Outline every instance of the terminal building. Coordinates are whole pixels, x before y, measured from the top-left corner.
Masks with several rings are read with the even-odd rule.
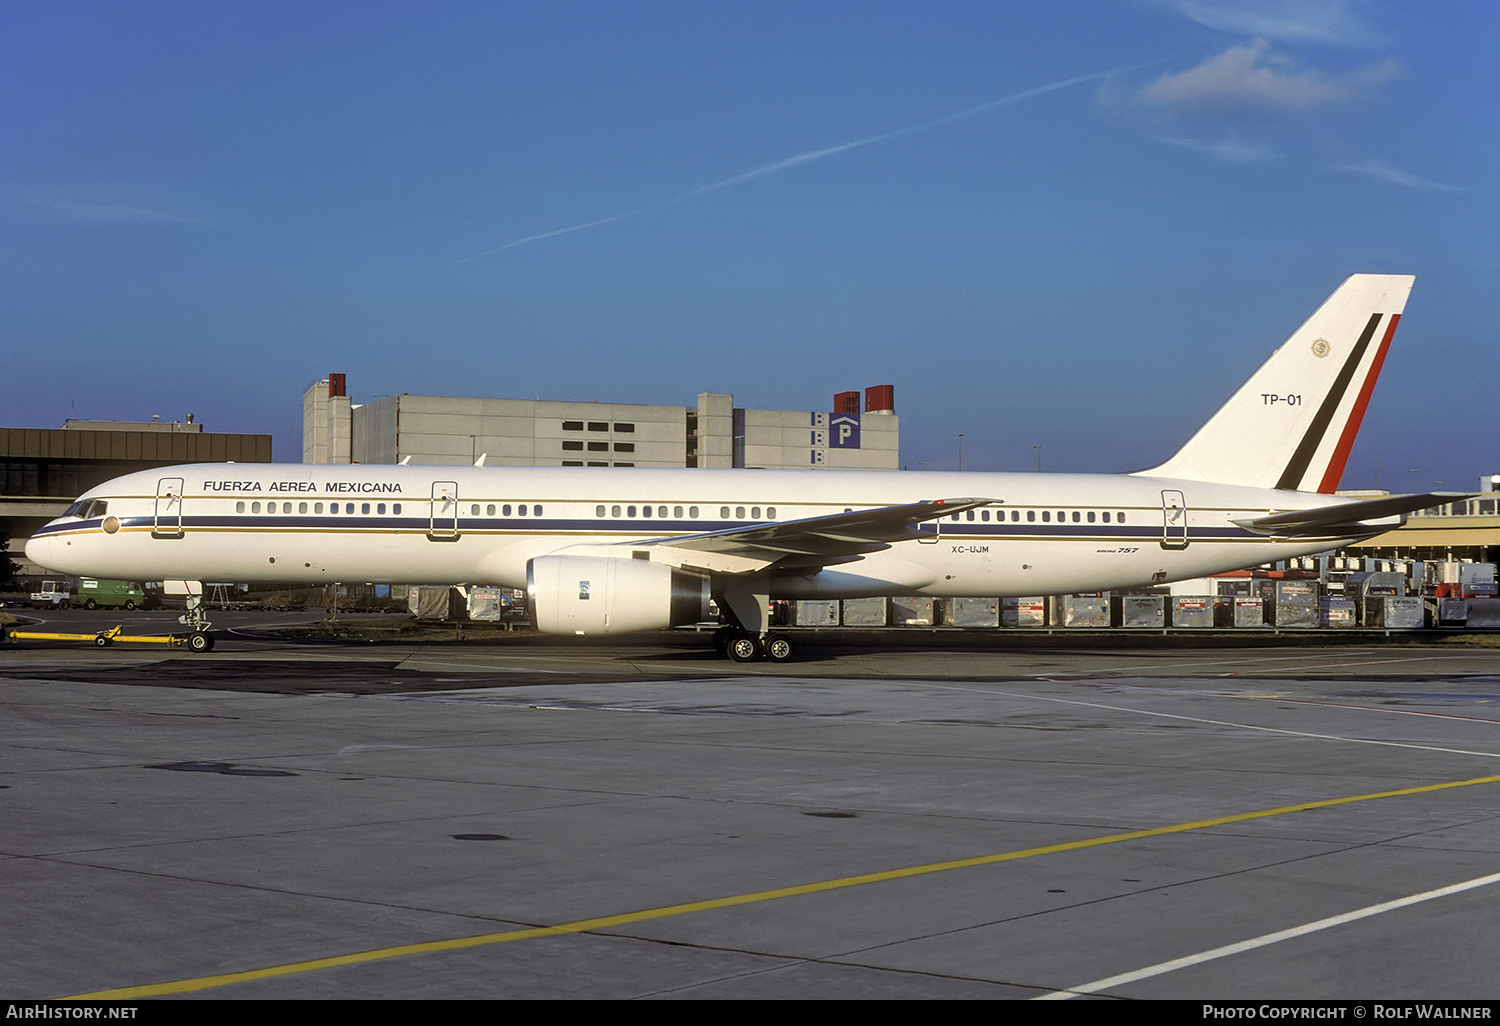
[[[737,408],[730,394],[701,393],[694,406],[394,395],[356,406],[347,395],[345,375],[335,373],[309,387],[304,395],[303,463],[462,465],[483,461],[490,466],[517,466],[899,470],[899,422],[894,410],[892,385],[875,386],[864,390],[838,393],[830,411],[780,411]]]

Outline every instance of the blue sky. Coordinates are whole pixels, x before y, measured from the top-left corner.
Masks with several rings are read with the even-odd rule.
[[[379,2],[131,3],[61,0],[0,6],[0,324],[5,426],[58,427],[64,419],[179,419],[191,411],[211,430],[273,432],[278,459],[300,459],[301,391],[332,370],[346,371],[355,401],[396,392],[687,404],[701,391],[733,392],[742,407],[825,410],[838,390],[894,384],[906,466],[952,469],[962,431],[965,469],[1028,470],[1086,471],[1132,470],[1165,459],[1350,272],[1414,273],[1418,280],[1344,483],[1459,488],[1500,469],[1494,397],[1500,366],[1490,308],[1500,290],[1500,8],[1491,3],[1328,0],[1109,0],[954,2]]]

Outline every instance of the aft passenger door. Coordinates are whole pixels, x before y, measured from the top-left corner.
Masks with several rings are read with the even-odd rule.
[[[184,479],[179,477],[159,479],[156,493],[152,535],[157,538],[179,538],[183,536],[182,498]]]
[[[459,537],[457,483],[452,481],[438,481],[433,483],[431,492],[429,538],[436,541],[446,541],[455,540]]]
[[[1164,490],[1161,492],[1163,511],[1163,532],[1162,547],[1169,549],[1184,549],[1189,545],[1188,530],[1188,512],[1183,493],[1178,490]]]

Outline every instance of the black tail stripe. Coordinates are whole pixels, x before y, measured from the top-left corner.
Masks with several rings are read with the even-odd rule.
[[[1327,395],[1275,487],[1279,489],[1295,489],[1303,477],[1336,412],[1383,315],[1375,312],[1371,317]]]

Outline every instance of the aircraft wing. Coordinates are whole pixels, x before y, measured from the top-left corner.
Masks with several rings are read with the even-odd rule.
[[[990,498],[947,498],[896,506],[875,508],[785,522],[751,525],[695,535],[674,537],[646,544],[664,561],[688,568],[724,573],[750,572],[771,567],[780,571],[802,571],[856,560],[864,554],[889,548],[892,543],[919,538],[918,524],[997,502]]]
[[[1377,498],[1232,521],[1237,525],[1257,534],[1282,537],[1346,537],[1383,532],[1399,525],[1367,523],[1372,520],[1383,519],[1472,497],[1475,493],[1433,492],[1429,493],[1384,496]]]

